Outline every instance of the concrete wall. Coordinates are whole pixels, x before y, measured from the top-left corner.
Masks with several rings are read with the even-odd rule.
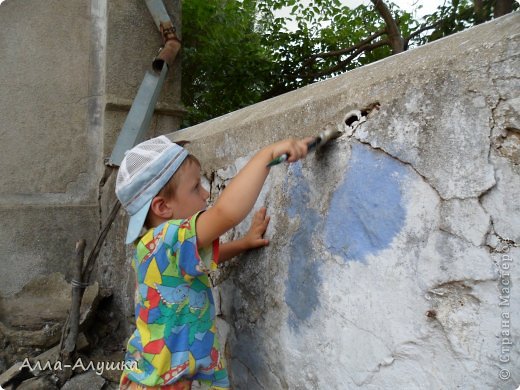
[[[17,341],[5,334],[17,334],[18,330],[10,321],[10,315],[1,309],[11,299],[22,299],[24,286],[41,284],[41,296],[49,295],[47,279],[61,273],[69,280],[76,241],[82,238],[87,240],[87,256],[115,199],[113,188],[114,176],[107,178],[103,161],[109,156],[146,69],[151,69],[151,62],[163,42],[143,0],[47,0],[6,0],[0,6],[0,136],[0,164],[2,168],[0,179],[0,266],[0,324],[5,331],[0,333],[0,372],[4,371],[6,362],[16,359]],[[106,246],[99,259],[99,280],[102,288],[115,290],[115,301],[126,310],[130,310],[126,281],[120,277],[120,269],[126,267],[126,254],[122,239],[125,224],[122,217],[113,229],[110,245]],[[180,104],[180,61],[176,62],[167,79],[159,99],[149,135],[167,133],[178,129],[183,110]],[[59,324],[62,318],[50,319],[33,310],[26,311],[32,331],[37,332]],[[167,7],[176,17],[180,33],[179,2],[167,1]],[[49,305],[59,305],[50,298]]]
[[[98,221],[97,184],[100,166],[96,162],[99,158],[99,134],[92,128],[87,115],[88,105],[93,101],[89,97],[91,68],[89,47],[90,35],[90,7],[88,2],[74,1],[67,2],[7,1],[0,6],[0,22],[2,29],[0,48],[2,55],[0,70],[1,96],[0,100],[1,130],[0,156],[3,174],[0,179],[0,211],[3,224],[0,230],[2,271],[0,289],[2,295],[15,294],[31,277],[65,268],[74,250],[74,240],[84,237],[92,241]],[[54,10],[61,9],[59,24]],[[70,29],[73,20],[76,28]]]
[[[0,50],[2,57],[0,68],[0,135],[0,159],[3,173],[0,179],[0,212],[3,223],[0,232],[0,259],[3,265],[0,280],[0,296],[9,296],[18,292],[32,277],[57,271],[65,272],[74,253],[75,241],[84,237],[92,245],[97,235],[105,209],[100,199],[103,193],[104,158],[109,156],[139,85],[161,43],[161,38],[143,1],[70,0],[66,1],[7,0],[0,5]],[[170,132],[179,127],[182,110],[180,103],[180,69],[177,65],[169,75],[159,101],[150,134]],[[174,14],[174,1],[166,3]],[[108,197],[113,199],[113,190],[107,187]]]
[[[212,191],[212,200],[258,148],[288,136],[303,137],[330,127],[342,130],[344,135],[324,150],[300,163],[273,167],[256,207],[266,205],[272,218],[267,234],[271,246],[247,254],[217,271],[221,316],[218,324],[224,338],[233,381],[236,389],[420,389],[487,388],[514,389],[520,382],[520,247],[520,120],[519,37],[520,15],[513,14],[428,45],[247,108],[172,135],[172,139],[192,139],[191,151],[201,159]],[[247,220],[226,238],[246,232]]]

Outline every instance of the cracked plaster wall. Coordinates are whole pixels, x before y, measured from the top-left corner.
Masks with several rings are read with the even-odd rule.
[[[227,115],[171,135],[173,139],[191,139],[191,151],[201,159],[213,200],[259,147],[288,136],[305,137],[331,126],[345,132],[339,139],[300,163],[273,167],[256,206],[267,205],[271,220],[267,233],[271,246],[246,254],[219,269],[214,276],[220,313],[218,326],[224,342],[234,386],[238,389],[375,389],[384,388],[417,389],[489,388],[512,389],[520,385],[520,298],[520,183],[519,14],[513,14],[439,41]],[[247,231],[248,219],[223,239],[230,239]]]

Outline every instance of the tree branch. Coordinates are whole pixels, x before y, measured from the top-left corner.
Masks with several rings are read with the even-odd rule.
[[[292,76],[295,78],[299,77],[304,78],[316,78],[329,75],[335,72],[342,70],[353,60],[362,53],[371,51],[379,47],[390,44],[389,39],[384,39],[370,45],[367,45],[360,47],[352,54],[349,57],[330,68],[314,73],[300,74],[296,76]]]
[[[504,15],[513,11],[513,1],[511,0],[497,0],[495,5],[494,12],[494,18],[496,18]]]
[[[485,19],[484,16],[484,9],[483,0],[474,0],[473,2],[474,6],[475,20],[475,24],[479,24],[483,23]]]
[[[443,21],[444,20],[440,20],[430,25],[425,25],[411,33],[408,37],[404,38],[404,47],[407,48],[410,40],[414,38],[423,32],[427,30],[435,28],[440,25]]]
[[[79,322],[82,293],[82,270],[86,241],[83,238],[76,243],[76,256],[74,264],[74,270],[72,283],[72,291],[71,308],[67,319],[66,324],[63,328],[59,350],[60,360],[64,363],[66,369],[61,371],[58,375],[61,383],[65,383],[72,375],[71,362],[75,351],[79,328]]]
[[[385,22],[386,26],[386,31],[389,37],[389,42],[393,52],[395,54],[399,53],[404,51],[404,41],[398,26],[389,9],[386,5],[382,0],[371,0],[374,6],[377,11],[381,16]]]
[[[306,60],[302,64],[299,68],[296,73],[301,73],[305,67],[307,67],[313,64],[317,58],[339,57],[339,56],[347,54],[361,47],[366,45],[382,35],[385,34],[386,30],[381,30],[371,35],[365,39],[349,47],[333,51],[331,51],[315,54],[311,56]]]
[[[312,57],[317,58],[321,58],[334,57],[346,54],[360,47],[369,43],[382,35],[386,32],[384,29],[373,34],[362,41],[347,48],[342,49],[338,50],[321,53],[313,55]]]

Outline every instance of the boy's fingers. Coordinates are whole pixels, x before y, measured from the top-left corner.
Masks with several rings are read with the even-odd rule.
[[[260,229],[262,235],[265,234],[266,230],[267,230],[268,222],[262,222],[262,226],[261,224]]]
[[[259,211],[256,211],[254,216],[254,220],[259,221],[261,221],[263,219],[262,210],[257,210]]]
[[[309,151],[309,144],[315,140],[315,138],[313,137],[308,137],[304,139],[303,138],[302,142],[304,154],[304,156],[306,156],[308,151]]]
[[[302,158],[306,156],[307,152],[307,145],[303,143],[302,143],[299,145],[300,149],[300,154],[301,152],[300,157]]]
[[[314,139],[314,137],[308,137],[300,141],[296,141],[292,146],[290,153],[289,151],[289,156],[288,161],[290,162],[294,162],[306,156],[308,151],[308,143],[312,142]]]
[[[269,240],[265,239],[261,238],[263,239],[259,239],[258,241],[258,245],[261,246],[267,246],[269,244]]]
[[[259,225],[258,223],[259,228],[263,231],[265,231],[269,222],[270,221],[266,218],[267,219],[261,219],[263,220],[259,221]]]
[[[290,162],[294,162],[300,159],[301,157],[301,151],[298,147],[298,145],[295,145],[292,149],[290,153],[289,152],[289,157],[288,161]]]

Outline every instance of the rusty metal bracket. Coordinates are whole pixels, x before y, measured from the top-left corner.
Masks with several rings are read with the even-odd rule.
[[[176,33],[176,29],[174,26],[162,0],[146,0],[146,4],[153,18],[156,25],[162,36],[163,41],[163,45],[159,51],[159,53],[153,61],[152,64],[153,69],[157,72],[161,71],[165,63],[170,67],[171,67],[181,47],[181,42]]]
[[[178,38],[175,32],[176,30],[173,25],[161,24],[160,29],[162,35],[163,41],[163,45],[160,49],[156,57],[153,61],[152,64],[153,69],[157,72],[160,72],[165,62],[169,67],[172,67],[174,61],[181,47],[181,42]]]

